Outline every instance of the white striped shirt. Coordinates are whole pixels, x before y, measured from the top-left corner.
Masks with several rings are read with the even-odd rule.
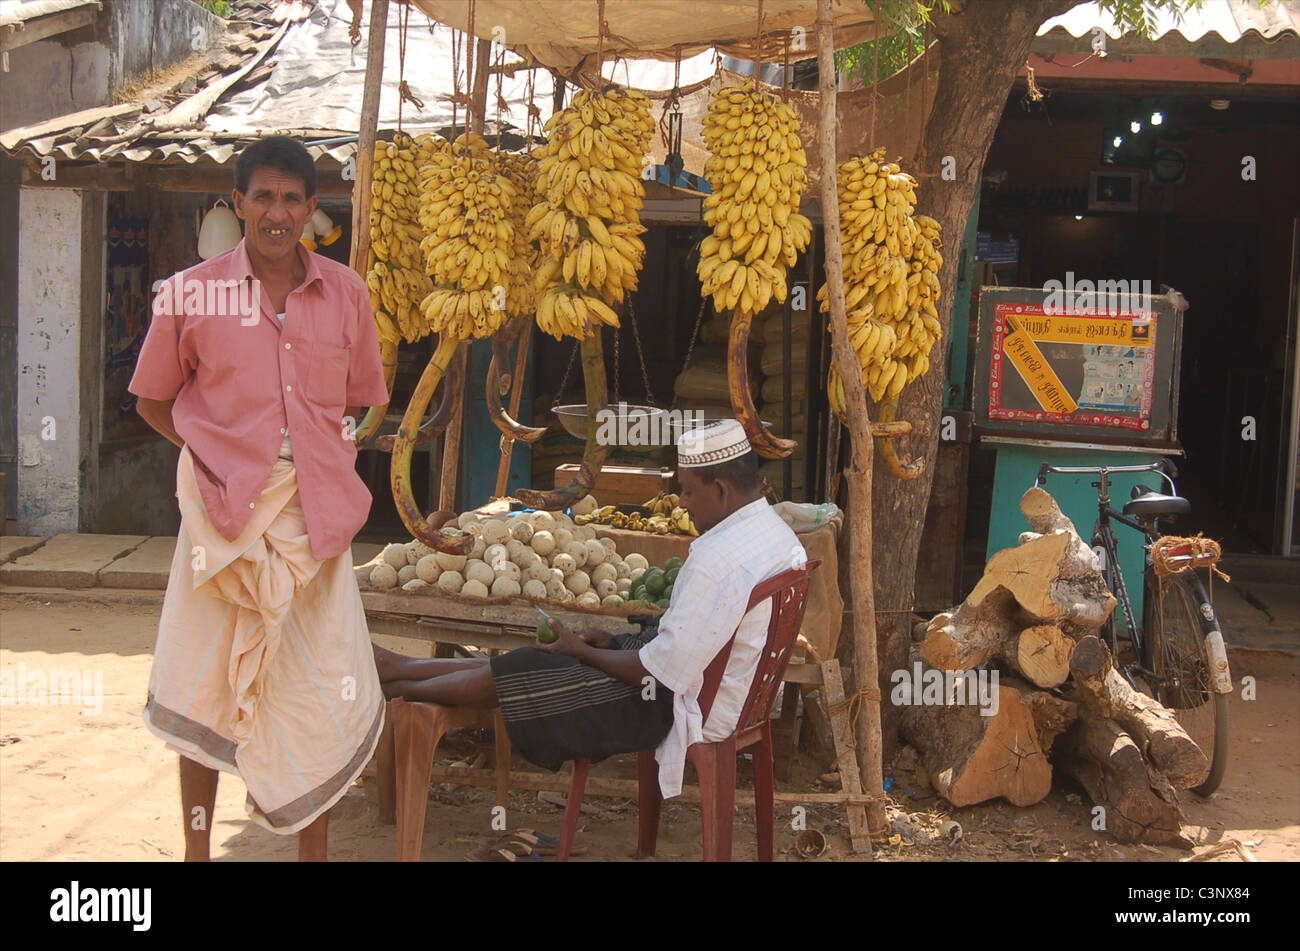
[[[660,618],[659,635],[638,652],[645,670],[674,693],[674,725],[656,751],[661,789],[665,798],[680,795],[687,747],[692,743],[725,739],[736,727],[766,640],[771,611],[769,601],[744,614],[753,589],[762,581],[806,562],[806,554],[795,534],[763,498],[738,509],[692,543],[688,557],[675,581],[671,608]],[[703,724],[698,700],[705,669],[735,632],[737,636],[707,722]]]

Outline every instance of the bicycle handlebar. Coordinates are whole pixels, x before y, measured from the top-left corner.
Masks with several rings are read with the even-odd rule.
[[[1035,481],[1036,486],[1045,486],[1048,473],[1067,474],[1096,474],[1106,476],[1113,473],[1127,473],[1154,472],[1158,473],[1173,486],[1170,469],[1173,475],[1177,475],[1177,470],[1169,460],[1161,460],[1157,462],[1143,465],[1119,466],[1054,466],[1048,463],[1041,464]]]

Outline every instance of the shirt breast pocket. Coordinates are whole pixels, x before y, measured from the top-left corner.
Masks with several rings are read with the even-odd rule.
[[[317,342],[313,345],[312,360],[307,376],[307,395],[310,400],[325,407],[343,407],[345,403],[347,382],[350,363],[350,348],[338,347]]]

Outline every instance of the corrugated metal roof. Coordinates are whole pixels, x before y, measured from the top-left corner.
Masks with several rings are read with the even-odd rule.
[[[78,161],[125,161],[175,164],[226,163],[247,143],[267,134],[284,133],[303,139],[314,158],[344,162],[355,153],[355,142],[310,143],[357,133],[365,69],[365,44],[353,48],[348,32],[352,15],[346,0],[317,0],[315,7],[271,5],[260,0],[237,0],[225,49],[201,72],[165,94],[143,93],[135,103],[78,113],[0,134],[0,146],[12,154],[51,155]],[[410,18],[407,34],[405,80],[424,107],[403,106],[403,128],[416,133],[448,126],[452,121],[451,28],[433,23],[417,11]],[[399,6],[393,5],[388,25],[380,129],[397,128],[401,41]],[[675,73],[673,63],[619,60],[605,64],[604,76],[650,91],[671,89]],[[527,70],[502,80],[502,126],[522,131],[527,120]],[[706,81],[717,73],[719,56],[707,52],[682,61],[678,78],[683,89]],[[546,70],[536,70],[532,98],[544,121],[552,112],[552,77]],[[183,120],[214,87],[241,69],[249,70],[194,121]],[[286,9],[300,21],[282,26],[269,17]],[[489,95],[489,129],[495,129],[495,77]]]
[[[1275,0],[1261,6],[1257,0],[1207,0],[1199,7],[1180,12],[1164,8],[1148,8],[1147,13],[1152,26],[1150,37],[1132,30],[1122,31],[1112,14],[1093,2],[1080,3],[1065,13],[1046,21],[1039,29],[1032,50],[1039,51],[1059,49],[1061,41],[1070,41],[1074,49],[1085,48],[1077,40],[1094,37],[1099,29],[1107,36],[1107,52],[1133,55],[1216,55],[1217,48],[1233,47],[1234,54],[1273,58],[1294,57],[1300,42],[1300,0]]]

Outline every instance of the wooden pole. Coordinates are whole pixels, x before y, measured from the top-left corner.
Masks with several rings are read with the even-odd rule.
[[[852,452],[846,476],[849,496],[850,576],[853,629],[855,686],[860,695],[855,701],[857,753],[865,794],[876,797],[867,806],[868,831],[873,839],[883,838],[888,832],[884,809],[879,678],[877,655],[872,562],[872,471],[874,448],[860,367],[850,344],[847,325],[836,173],[837,104],[834,41],[833,0],[819,0],[817,25],[820,107],[821,198],[825,249],[825,272],[829,289],[832,347],[835,364],[845,389]]]
[[[441,467],[438,509],[444,511],[456,511],[456,490],[463,437],[465,401],[462,397],[457,406],[444,436]],[[484,129],[488,86],[491,40],[479,38],[476,43],[473,82],[471,93],[472,109],[467,129],[482,136]]]
[[[364,277],[367,269],[367,258],[370,246],[370,232],[371,186],[374,145],[376,140],[384,57],[389,0],[372,0],[366,57],[366,69],[356,157],[356,175],[353,192],[352,236],[350,254],[350,266]]]

